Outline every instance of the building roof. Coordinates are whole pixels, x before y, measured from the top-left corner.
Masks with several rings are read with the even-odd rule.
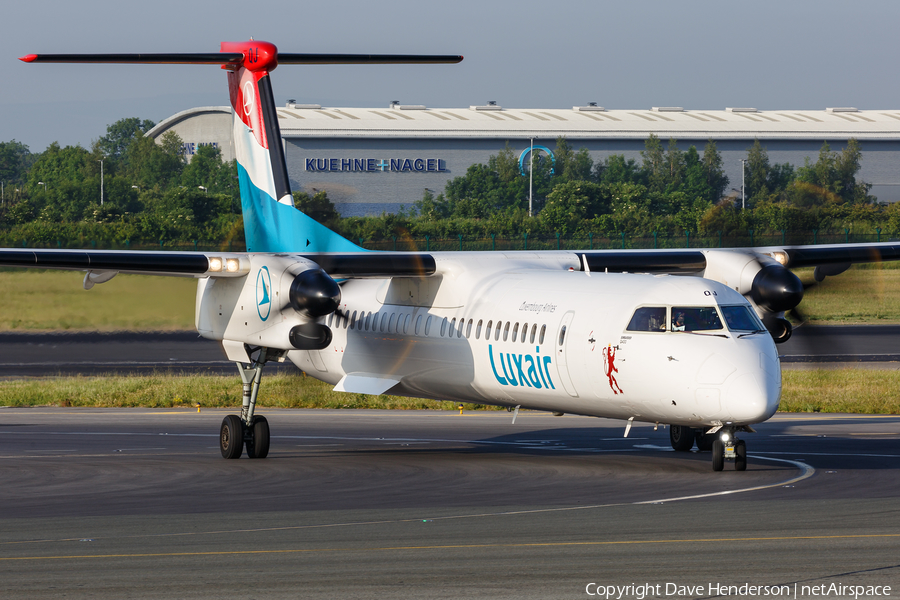
[[[750,108],[730,108],[723,110],[685,110],[679,107],[655,107],[648,110],[606,110],[597,106],[574,107],[570,109],[510,109],[492,105],[461,108],[431,108],[394,104],[387,108],[334,108],[290,103],[277,109],[282,135],[286,138],[362,137],[385,138],[437,137],[442,138],[520,138],[565,136],[574,139],[630,138],[643,139],[652,133],[664,139],[841,139],[900,140],[900,110],[858,110],[854,108],[828,108],[824,110],[774,110],[760,111]],[[174,124],[197,114],[230,111],[230,107],[204,107],[181,112],[158,124],[154,131],[163,131]]]

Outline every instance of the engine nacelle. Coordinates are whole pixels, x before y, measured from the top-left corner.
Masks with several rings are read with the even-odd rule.
[[[311,318],[316,318],[330,314],[336,310],[340,303],[341,295],[340,287],[329,275],[319,268],[303,270],[296,275],[290,285],[288,293],[290,304],[296,311]]]
[[[799,304],[803,296],[803,284],[791,271],[773,259],[750,252],[723,250],[706,251],[707,266],[703,277],[718,281],[734,289],[746,297],[756,306],[764,318],[767,314],[778,313],[790,310]]]

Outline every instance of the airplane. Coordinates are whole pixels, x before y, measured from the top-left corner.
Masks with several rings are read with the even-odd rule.
[[[20,59],[28,63],[119,63],[216,64],[226,71],[233,114],[233,129],[247,252],[175,252],[0,249],[0,266],[84,270],[84,289],[108,281],[121,272],[198,278],[194,323],[201,336],[220,342],[228,359],[236,363],[244,386],[241,414],[224,417],[219,436],[221,454],[226,459],[267,457],[270,446],[269,422],[255,410],[265,364],[289,360],[303,371],[343,392],[401,395],[508,407],[517,416],[520,408],[625,420],[625,437],[635,421],[669,426],[670,442],[676,451],[711,450],[713,471],[722,471],[728,461],[739,471],[747,470],[746,442],[738,437],[777,412],[781,391],[781,370],[776,344],[788,340],[792,330],[784,315],[801,303],[804,287],[791,268],[814,266],[817,281],[840,273],[856,263],[900,259],[900,243],[695,250],[452,252],[368,252],[306,216],[293,203],[269,74],[280,64],[448,64],[461,62],[463,56],[314,54],[279,53],[273,44],[254,40],[222,43],[218,54],[29,54]]]

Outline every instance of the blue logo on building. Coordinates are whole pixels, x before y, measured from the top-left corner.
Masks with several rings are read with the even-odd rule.
[[[256,297],[258,313],[261,320],[266,321],[270,314],[271,310],[271,279],[269,271],[267,267],[263,266],[258,273],[256,285]]]
[[[555,154],[548,148],[541,145],[528,146],[520,155],[519,162],[520,172],[522,176],[529,176],[525,164],[526,159],[533,149],[535,152],[534,160],[539,161],[545,160],[543,155],[539,154],[542,152],[548,156],[551,161],[550,175],[554,175],[555,159]]]
[[[528,354],[498,353],[498,359],[503,375],[499,373],[492,349],[492,345],[489,344],[489,357],[494,376],[501,385],[532,387],[538,389],[545,388],[556,389],[549,374],[548,366],[552,361],[552,357],[548,355],[540,356],[540,346],[536,346],[534,355]]]

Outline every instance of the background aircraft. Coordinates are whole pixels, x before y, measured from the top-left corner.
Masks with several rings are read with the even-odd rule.
[[[722,470],[726,459],[746,470],[746,444],[736,437],[776,412],[781,390],[781,374],[775,343],[789,339],[792,328],[783,315],[801,302],[804,287],[789,268],[815,265],[817,279],[840,273],[854,263],[900,259],[900,246],[891,244],[719,250],[468,253],[368,253],[293,208],[269,74],[279,64],[396,63],[456,63],[461,56],[280,54],[272,43],[252,41],[222,44],[220,53],[194,54],[26,55],[24,62],[151,63],[219,64],[227,71],[247,247],[244,253],[129,252],[0,249],[0,265],[85,270],[85,290],[122,272],[197,277],[196,326],[202,336],[220,341],[229,359],[237,362],[244,389],[241,415],[227,415],[220,428],[220,448],[224,458],[265,457],[269,449],[269,425],[255,410],[264,365],[270,360],[290,360],[310,375],[335,385],[336,390],[372,394],[391,393],[624,419],[626,436],[634,420],[670,425],[670,439],[675,450],[711,449],[713,470]]]

